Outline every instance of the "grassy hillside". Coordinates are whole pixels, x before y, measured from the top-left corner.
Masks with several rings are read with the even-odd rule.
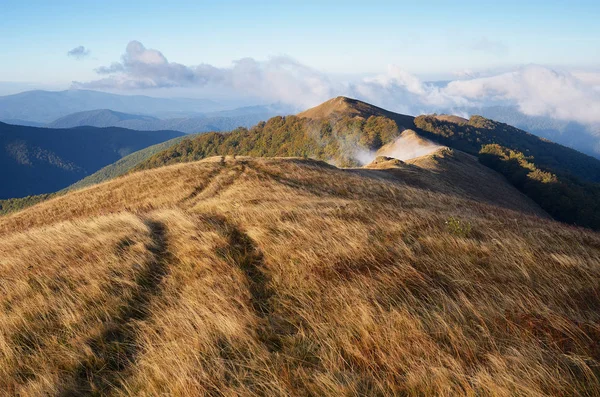
[[[0,215],[4,215],[13,212],[19,211],[23,209],[44,201],[61,194],[59,193],[47,193],[49,194],[44,194],[22,197],[23,198],[4,199],[0,200]]]
[[[469,159],[448,152],[411,164],[382,162],[373,169],[339,169],[313,160],[218,158],[135,173],[53,199],[0,219],[0,276],[4,304],[0,306],[0,391],[10,395],[252,395],[596,395],[600,393],[600,287],[600,234],[571,227],[534,215],[539,211],[502,179],[477,189],[445,182],[439,169],[469,171]],[[512,204],[497,201],[512,196]],[[474,196],[484,189],[486,198]]]
[[[481,150],[482,146],[489,144],[498,144],[512,150],[521,152],[528,156],[532,156],[536,164],[547,171],[575,176],[580,179],[593,182],[600,182],[600,160],[518,129],[509,125],[484,118],[480,116],[472,116],[468,121],[450,120],[436,116],[427,115],[415,118],[415,124],[426,137],[475,155]]]
[[[154,131],[150,132],[129,130],[118,128],[103,128],[83,127],[72,129],[53,129],[19,126],[0,123],[0,167],[3,171],[0,177],[0,199],[21,197],[58,191],[135,151],[183,135],[182,133],[173,131]]]

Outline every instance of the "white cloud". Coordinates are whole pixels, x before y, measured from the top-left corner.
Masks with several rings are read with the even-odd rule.
[[[596,90],[600,90],[600,72],[578,71],[574,71],[573,75],[584,83],[592,87]]]
[[[479,77],[476,71],[466,71],[457,79],[444,86],[426,83],[398,66],[391,65],[384,74],[346,81],[336,80],[288,57],[277,57],[263,61],[247,58],[234,61],[230,67],[221,68],[206,64],[188,66],[169,61],[160,51],[146,48],[141,42],[131,41],[120,61],[95,70],[103,77],[93,81],[73,84],[75,88],[110,89],[124,90],[175,87],[193,87],[201,90],[225,92],[234,97],[256,98],[268,102],[281,102],[303,108],[310,107],[337,95],[351,96],[399,112],[413,114],[444,112],[463,114],[466,107],[500,104],[517,106],[526,115],[546,116],[588,124],[600,123],[600,92],[593,87],[600,82],[600,75],[590,72],[573,74],[533,65],[520,68],[511,72],[498,73],[486,72],[486,77]]]
[[[444,90],[448,95],[456,96],[486,104],[497,102],[502,102],[517,105],[523,114],[535,116],[546,116],[558,119],[575,121],[586,124],[600,123],[600,93],[584,81],[569,73],[555,71],[538,65],[530,65],[511,72],[490,77],[451,82]]]
[[[251,58],[246,58],[234,61],[231,68],[219,68],[209,65],[187,66],[170,61],[159,51],[145,48],[139,41],[132,41],[127,46],[126,51],[121,60],[108,66],[97,68],[96,72],[107,77],[89,82],[73,82],[75,88],[110,89],[137,89],[156,88],[218,85],[241,95],[258,97],[267,100],[284,102],[302,106],[309,106],[327,99],[332,95],[332,85],[327,76],[299,63],[289,57],[276,57],[262,63]]]

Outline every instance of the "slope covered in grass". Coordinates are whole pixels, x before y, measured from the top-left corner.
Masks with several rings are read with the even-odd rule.
[[[393,160],[389,166],[342,170],[314,160],[288,159],[215,158],[135,173],[61,196],[0,219],[0,275],[3,303],[0,307],[0,390],[6,394],[31,395],[254,395],[595,395],[599,394],[600,334],[600,235],[551,221],[502,178],[480,189],[491,189],[483,198],[472,186],[448,183],[431,161],[451,173],[469,168],[468,160],[447,155],[409,165]]]

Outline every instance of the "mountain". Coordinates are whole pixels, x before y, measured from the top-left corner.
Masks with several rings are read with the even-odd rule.
[[[0,219],[0,269],[3,303],[0,307],[0,389],[8,395],[324,395],[599,395],[600,234],[553,221],[504,179],[459,150],[443,149],[409,161],[380,158],[366,168],[340,169],[320,161],[298,158],[270,158],[220,157],[137,172],[52,199]]]
[[[139,164],[143,162],[155,154],[159,153],[180,142],[188,136],[180,136],[145,148],[134,152],[122,158],[117,161],[102,168],[90,175],[76,182],[62,191],[78,189],[100,183],[126,174],[136,167]]]
[[[316,107],[300,113],[296,116],[275,117],[248,130],[242,128],[227,134],[209,134],[195,137],[191,142],[186,140],[162,154],[167,164],[179,161],[196,160],[206,156],[228,154],[270,156],[309,156],[324,160],[353,162],[365,164],[375,156],[373,151],[364,162],[359,157],[366,152],[379,150],[382,146],[396,141],[404,130],[411,130],[420,143],[429,142],[435,145],[449,146],[476,155],[485,144],[497,143],[535,158],[536,164],[555,172],[572,175],[593,182],[600,182],[600,160],[534,135],[514,127],[478,116],[473,116],[469,120],[455,116],[441,115],[425,115],[414,117],[394,113],[354,99],[339,97],[328,101]],[[341,152],[352,158],[342,159],[338,158]],[[345,146],[344,150],[335,152],[335,147]],[[160,160],[156,159],[157,165],[163,165]]]
[[[51,128],[69,128],[81,126],[110,127],[119,127],[144,131],[169,130],[191,133],[214,131],[229,131],[238,127],[250,127],[265,119],[275,116],[289,113],[291,109],[284,106],[270,106],[258,106],[246,107],[216,112],[210,112],[194,117],[163,119],[141,115],[121,113],[106,109],[78,112],[60,118],[46,125]]]
[[[151,123],[159,122],[160,120],[154,117],[141,115],[136,115],[118,112],[107,109],[100,109],[75,113],[62,117],[46,125],[49,128],[70,128],[84,126],[105,127],[122,126],[118,124],[130,122]]]
[[[68,129],[53,129],[19,126],[0,123],[0,167],[3,171],[0,180],[0,199],[26,196],[57,191],[137,150],[183,135],[182,133],[174,131],[154,131],[150,132],[136,131],[119,128],[105,128],[83,127]]]
[[[423,115],[415,118],[390,112],[357,100],[339,97],[294,116],[275,117],[250,129],[241,128],[225,134],[212,133],[184,140],[153,156],[138,165],[138,170],[197,160],[213,155],[294,156],[317,158],[344,167],[368,164],[378,153],[406,160],[433,151],[441,146],[446,146],[471,154],[506,177],[520,190],[534,200],[558,220],[600,230],[600,164],[600,160],[502,123],[473,115],[469,120],[454,116]],[[486,147],[494,144],[501,146],[496,148]]]
[[[367,103],[362,101],[350,98],[339,96],[298,114],[298,117],[316,120],[325,120],[341,118],[349,118],[360,117],[366,119],[370,117],[383,117],[395,121],[400,129],[414,128],[413,116],[404,115],[392,112]]]
[[[230,154],[273,157],[280,156],[308,156],[329,161],[344,166],[365,164],[374,158],[374,152],[384,144],[397,139],[401,131],[414,126],[413,117],[391,113],[360,101],[339,97],[294,116],[276,116],[249,129],[239,128],[229,133],[211,133],[185,140],[141,164],[138,168],[149,168],[177,162],[197,160],[209,156]]]
[[[265,119],[273,116],[273,114],[260,113],[248,115],[223,117],[219,116],[206,116],[186,118],[164,119],[163,120],[144,116],[128,115],[119,113],[116,117],[111,114],[116,112],[108,111],[102,111],[102,117],[97,117],[98,111],[92,111],[78,113],[66,116],[48,125],[51,128],[70,128],[78,126],[93,126],[100,127],[111,126],[138,130],[143,131],[166,130],[172,130],[187,133],[193,133],[213,131],[228,131],[241,126],[245,126],[249,127]]]
[[[118,112],[149,115],[157,117],[187,117],[211,111],[221,110],[222,106],[212,101],[204,99],[172,98],[156,98],[137,95],[133,96],[112,94],[103,92],[83,90],[49,91],[36,90],[0,97],[0,120],[19,119],[28,122],[49,123],[59,118],[73,113],[101,109],[111,109]]]
[[[6,124],[17,125],[33,127],[45,127],[46,125],[45,123],[15,119],[0,119],[0,122],[2,122]]]

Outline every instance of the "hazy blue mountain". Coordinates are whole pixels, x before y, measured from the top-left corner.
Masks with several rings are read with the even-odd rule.
[[[228,131],[240,127],[250,127],[261,121],[277,115],[292,114],[293,109],[280,105],[260,105],[209,113],[195,117],[160,119],[149,116],[124,113],[106,109],[78,112],[62,117],[46,125],[51,128],[70,128],[80,126],[86,126],[105,127],[112,126],[145,131],[162,130],[171,130],[189,133],[195,133],[213,131]]]
[[[51,129],[11,125],[0,122],[0,199],[26,196],[57,191],[136,151],[183,135],[183,133],[175,131],[138,131],[112,127],[108,128],[82,127],[67,129]]]
[[[99,109],[74,113],[60,118],[46,125],[48,128],[70,128],[83,126],[106,127],[112,127],[114,126],[125,127],[122,123],[133,122],[147,123],[149,125],[162,121],[160,119],[150,116],[125,113],[115,111],[107,109]],[[158,130],[161,128],[150,128],[146,130]]]
[[[44,123],[31,121],[16,119],[0,119],[0,123],[1,122],[8,124],[25,126],[36,127],[44,127],[47,125]]]
[[[157,117],[188,117],[211,111],[222,110],[223,106],[206,99],[172,98],[156,98],[137,95],[133,96],[113,94],[95,91],[83,90],[49,91],[36,90],[0,97],[0,120],[14,119],[46,123],[52,122],[61,117],[77,112],[101,109],[111,109],[118,112],[149,115]]]

